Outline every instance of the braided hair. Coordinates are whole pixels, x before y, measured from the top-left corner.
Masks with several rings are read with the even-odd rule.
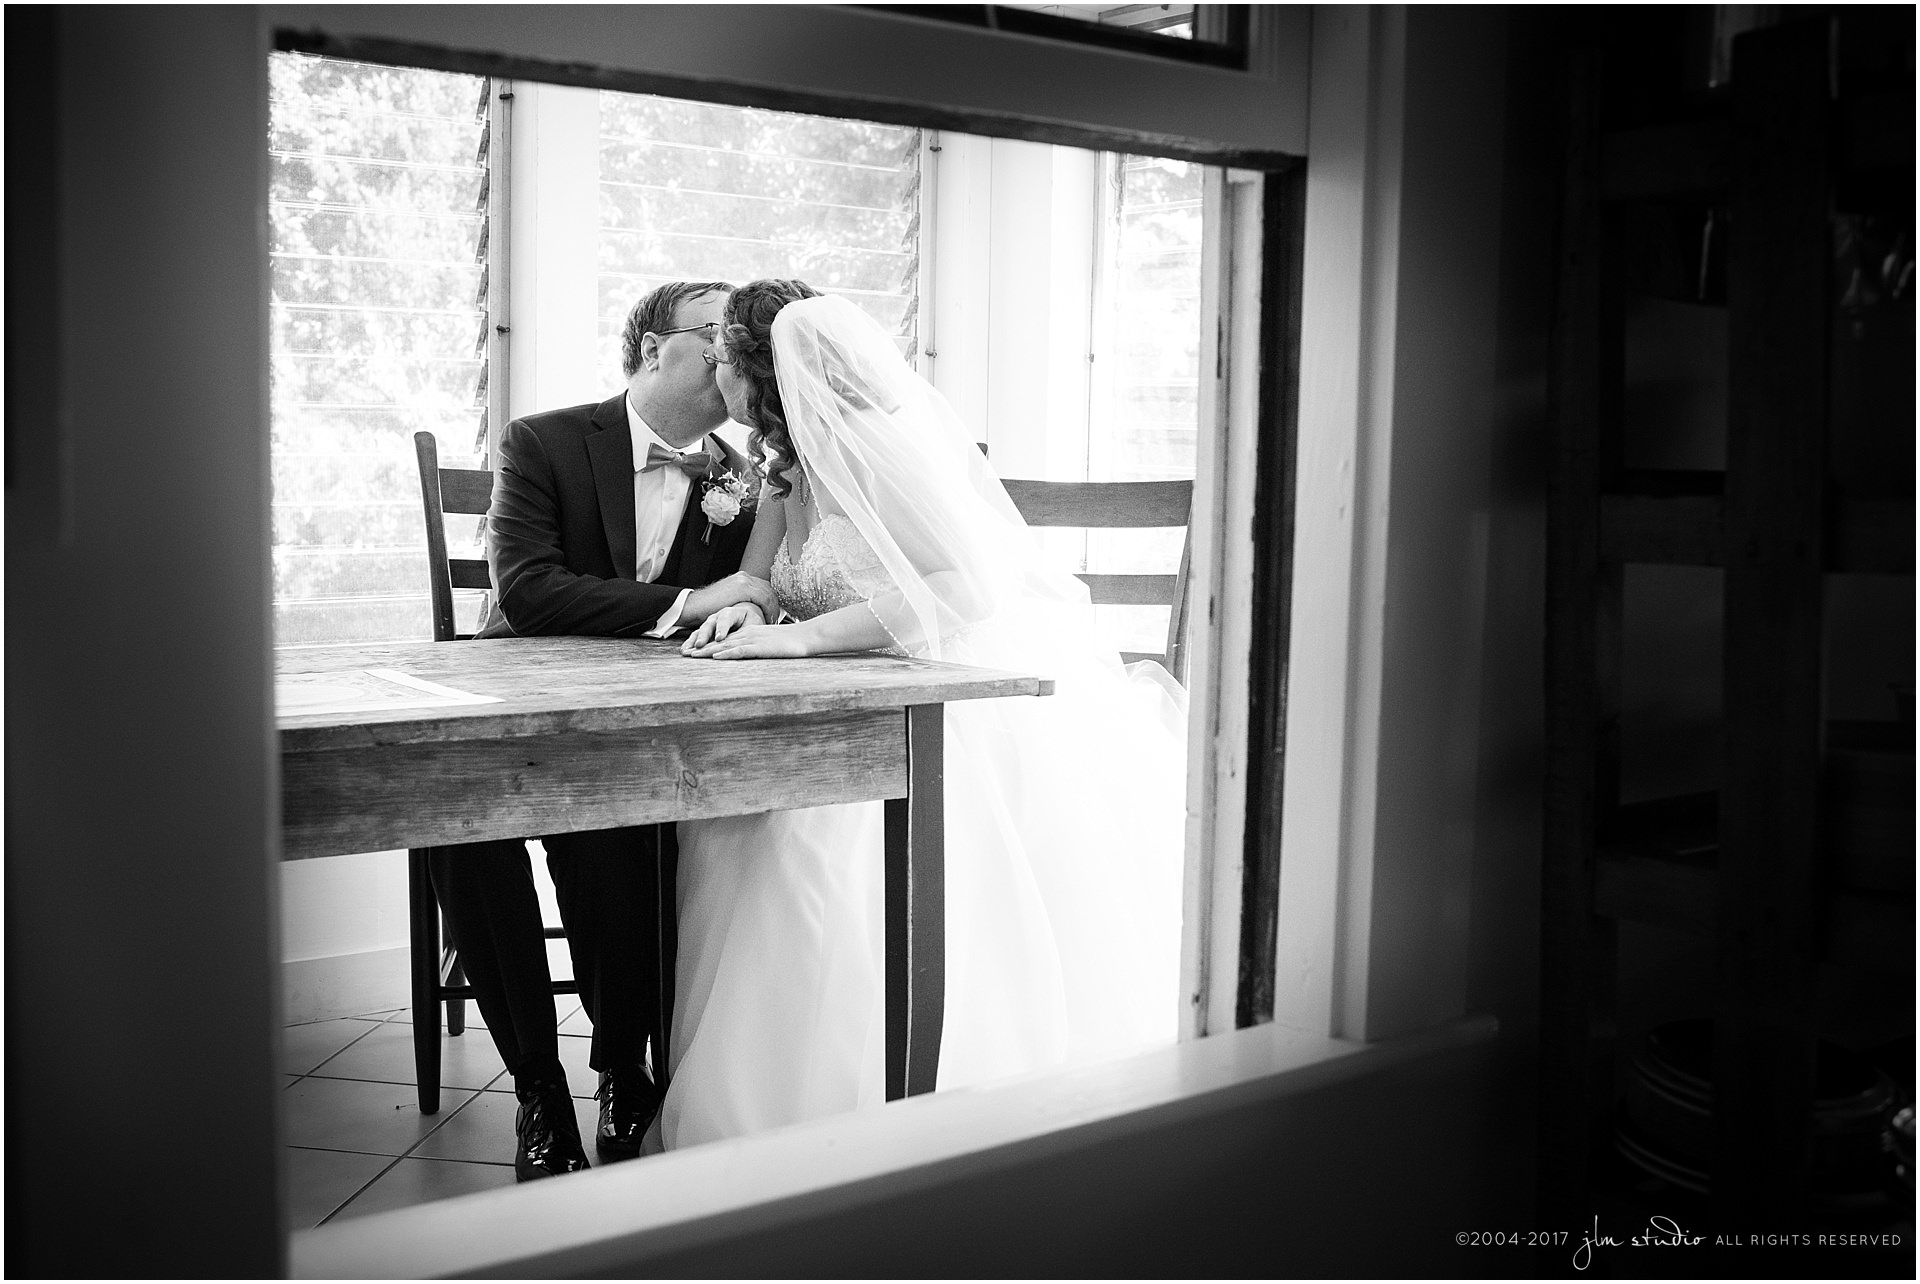
[[[734,292],[723,310],[723,331],[726,350],[736,372],[747,380],[746,404],[753,423],[749,446],[751,457],[783,498],[793,491],[789,475],[798,463],[778,391],[770,333],[773,319],[784,306],[804,298],[818,297],[819,292],[799,280],[762,279],[748,283]],[[770,455],[774,461],[771,467],[766,463]]]

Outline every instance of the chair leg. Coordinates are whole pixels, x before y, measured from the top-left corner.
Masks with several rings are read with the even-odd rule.
[[[441,972],[449,986],[464,985],[466,979],[457,950],[449,943],[442,953]],[[461,1036],[465,1029],[465,1000],[460,998],[448,998],[445,1002],[447,1032],[449,1036]]]
[[[429,849],[419,848],[408,852],[409,876],[410,958],[413,1026],[418,1101],[421,1114],[433,1115],[439,1110],[441,1057],[439,1001],[440,933],[439,909],[432,885],[429,869]]]

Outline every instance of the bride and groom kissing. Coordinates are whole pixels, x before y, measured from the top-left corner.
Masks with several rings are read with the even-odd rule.
[[[622,335],[627,390],[607,401],[517,418],[501,435],[486,535],[496,595],[479,635],[685,636],[686,657],[735,661],[874,650],[1047,675],[1057,683],[1050,699],[969,702],[946,715],[947,1009],[938,1087],[979,1082],[1172,1040],[1176,1020],[1185,732],[1184,693],[1155,665],[1123,667],[1094,641],[1086,592],[1072,576],[1044,569],[1000,482],[940,394],[909,368],[892,338],[853,304],[792,281],[667,283],[635,304]],[[596,1152],[618,1160],[875,1105],[883,1101],[882,804],[871,802],[543,838],[599,1074]],[[510,840],[436,849],[430,865],[447,926],[519,1099],[514,1168],[521,1181],[588,1167],[560,1057],[543,930],[524,842]],[[679,926],[670,982],[651,931],[665,902]],[[730,418],[751,430],[751,460],[712,433]],[[672,1034],[646,1056],[671,983]]]

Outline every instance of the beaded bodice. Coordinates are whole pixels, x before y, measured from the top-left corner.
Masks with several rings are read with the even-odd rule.
[[[804,543],[797,559],[789,557],[784,539],[776,552],[770,578],[782,609],[801,619],[808,619],[873,597],[887,589],[891,583],[878,557],[850,519],[840,514],[824,514]]]

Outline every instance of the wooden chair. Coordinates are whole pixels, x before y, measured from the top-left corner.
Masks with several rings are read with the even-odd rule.
[[[1123,661],[1149,660],[1159,660],[1178,681],[1186,681],[1186,648],[1189,607],[1188,580],[1191,556],[1190,518],[1194,483],[1190,480],[1074,483],[1005,478],[1002,483],[1028,526],[1088,528],[1182,528],[1186,531],[1177,574],[1080,574],[1095,605],[1164,605],[1170,608],[1165,648],[1161,654],[1121,652]]]
[[[446,1030],[451,1036],[464,1034],[465,1000],[473,995],[464,978],[457,951],[443,939],[441,914],[430,876],[431,848],[415,848],[408,851],[411,998],[419,1107],[423,1114],[438,1113],[440,1084],[440,1004],[445,1003]],[[434,641],[445,642],[470,639],[473,635],[456,632],[453,589],[491,589],[490,572],[485,559],[448,557],[444,514],[484,515],[490,505],[492,477],[488,470],[442,469],[438,462],[437,441],[432,433],[423,431],[413,436],[428,547],[427,559]],[[569,992],[556,983],[556,993]],[[562,933],[548,929],[549,938]]]
[[[445,1003],[447,1032],[457,1036],[464,1032],[464,1004],[473,991],[465,982],[456,950],[443,940],[441,913],[429,874],[430,848],[409,850],[411,1002],[414,1025],[417,1087],[421,1113],[436,1114],[439,1102],[441,1051],[439,1005]],[[456,632],[453,593],[454,589],[492,589],[488,564],[483,558],[449,557],[444,520],[445,513],[485,515],[490,505],[493,476],[489,470],[440,468],[434,434],[422,430],[414,437],[428,547],[427,558],[435,642],[469,640],[473,635]],[[663,994],[659,1021],[649,1035],[656,1077],[664,1073],[667,1005]],[[653,925],[662,953],[662,978],[668,977],[666,952],[672,940],[663,923]],[[555,980],[555,995],[578,993],[575,980]],[[545,937],[563,939],[564,929],[547,927]],[[663,906],[671,903],[663,887]]]

